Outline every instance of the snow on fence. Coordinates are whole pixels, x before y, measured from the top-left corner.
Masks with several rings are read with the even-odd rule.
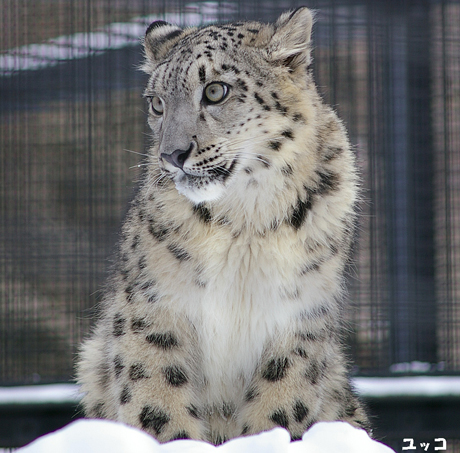
[[[399,397],[403,396],[436,397],[446,397],[451,396],[460,397],[460,377],[454,376],[415,376],[413,377],[359,377],[353,379],[353,384],[358,394],[365,398],[380,397]],[[49,385],[21,386],[17,387],[0,387],[0,405],[19,404],[45,404],[78,403],[80,399],[79,388],[76,384],[51,384]]]

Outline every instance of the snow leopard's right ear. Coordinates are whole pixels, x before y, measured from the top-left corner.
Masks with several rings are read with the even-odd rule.
[[[142,66],[141,69],[148,73],[152,72],[154,68],[174,45],[178,42],[183,32],[181,28],[161,20],[152,23],[147,29],[143,42],[146,58],[146,60]]]
[[[278,62],[286,66],[293,72],[301,68],[309,67],[311,60],[311,35],[314,18],[312,11],[306,7],[299,7],[296,10],[282,14],[275,23],[275,30],[267,47],[270,59]]]

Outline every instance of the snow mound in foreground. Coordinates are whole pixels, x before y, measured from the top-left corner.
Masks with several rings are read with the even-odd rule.
[[[296,453],[304,452],[317,453],[393,453],[390,448],[371,439],[363,430],[357,429],[344,422],[325,422],[317,423],[305,433],[302,440],[290,443],[290,434],[283,428],[278,428],[256,435],[234,439],[220,446],[216,447],[204,442],[192,440],[178,440],[164,444],[160,444],[153,438],[144,432],[132,427],[117,422],[101,420],[79,420],[62,429],[38,439],[31,444],[16,451],[20,453],[48,453],[52,452],[69,453],[169,453],[177,452],[186,453]]]

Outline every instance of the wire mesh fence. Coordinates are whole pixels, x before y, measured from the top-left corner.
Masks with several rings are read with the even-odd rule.
[[[0,42],[0,379],[2,385],[71,380],[75,350],[89,329],[121,221],[139,176],[138,161],[148,142],[145,108],[141,95],[146,77],[136,69],[142,59],[138,36],[154,17],[189,24],[241,19],[274,20],[282,11],[305,4],[317,10],[314,34],[314,68],[320,91],[345,120],[362,169],[363,187],[359,234],[349,280],[350,293],[347,309],[347,336],[356,374],[379,375],[413,372],[457,374],[460,370],[460,49],[460,3],[441,1],[278,1],[174,2],[87,0],[83,2],[7,0],[2,3]]]

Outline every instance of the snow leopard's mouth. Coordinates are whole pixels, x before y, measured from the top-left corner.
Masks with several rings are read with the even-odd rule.
[[[211,201],[220,198],[224,192],[226,187],[226,183],[235,170],[237,164],[237,160],[235,157],[228,167],[224,164],[209,169],[197,171],[189,170],[185,168],[178,170],[172,178],[179,193],[183,194],[192,201],[196,203],[200,203],[204,201]]]
[[[186,180],[190,185],[199,186],[206,182],[219,181],[224,184],[228,178],[233,174],[238,161],[236,157],[230,162],[228,166],[228,161],[210,168],[200,168],[193,165],[189,166],[185,165],[181,168],[175,168],[173,172],[164,166],[164,169],[176,183],[179,182],[184,183]]]

